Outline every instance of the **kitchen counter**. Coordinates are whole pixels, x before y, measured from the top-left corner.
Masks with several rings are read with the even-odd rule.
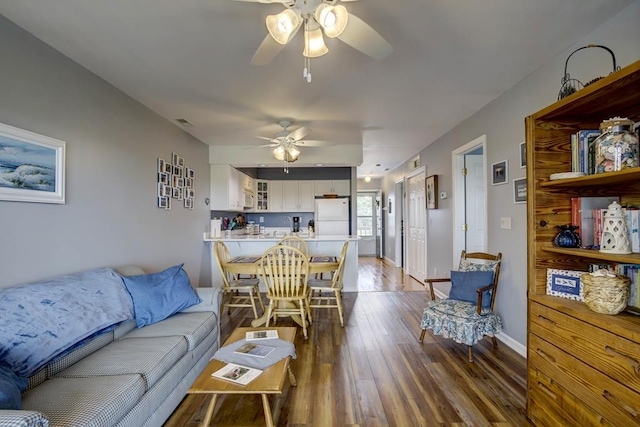
[[[359,237],[351,235],[333,236],[320,236],[308,237],[305,232],[298,235],[308,243],[310,255],[339,256],[345,241],[349,240],[349,245],[346,258],[343,283],[345,292],[356,292],[358,288],[358,245]],[[232,232],[231,236],[218,238],[214,238],[208,233],[204,233],[203,240],[207,243],[212,251],[214,241],[219,240],[225,242],[232,257],[241,256],[251,256],[260,255],[269,248],[273,246],[284,237],[284,233],[270,233],[266,235],[248,235]],[[219,288],[222,283],[222,278],[216,263],[212,258],[212,285]],[[261,280],[260,288],[262,292],[267,291]]]

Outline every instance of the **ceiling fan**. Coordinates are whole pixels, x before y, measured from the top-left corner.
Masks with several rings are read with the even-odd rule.
[[[328,49],[324,43],[323,34],[331,38],[336,38],[365,54],[375,59],[382,59],[388,56],[394,50],[391,46],[381,35],[365,22],[351,13],[342,5],[336,5],[339,0],[235,0],[238,1],[264,3],[282,3],[286,9],[279,14],[267,16],[266,21],[268,33],[251,60],[252,65],[264,65],[269,63],[303,27],[305,39],[303,54],[306,58],[322,56],[327,53]],[[310,74],[305,66],[304,76],[310,81]],[[356,0],[341,0],[343,3]]]
[[[276,159],[290,163],[296,161],[300,154],[299,146],[321,146],[329,144],[321,141],[302,140],[308,135],[311,130],[304,126],[292,131],[288,129],[292,124],[292,120],[282,119],[277,122],[282,127],[282,131],[278,133],[273,137],[268,137],[258,136],[258,138],[271,142],[261,147],[275,147],[273,154]]]

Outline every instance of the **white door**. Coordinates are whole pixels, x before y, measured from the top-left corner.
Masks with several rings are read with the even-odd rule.
[[[408,206],[407,213],[407,250],[406,254],[407,266],[407,274],[422,282],[426,277],[426,206],[425,183],[425,174],[424,169],[421,172],[408,178],[407,185]]]
[[[482,154],[467,154],[465,157],[465,164],[467,172],[465,178],[465,220],[467,225],[465,236],[465,250],[468,252],[485,252],[486,215],[484,177],[483,158]]]
[[[358,256],[372,256],[376,255],[376,235],[377,229],[375,192],[357,192],[357,235],[360,239],[358,245]]]

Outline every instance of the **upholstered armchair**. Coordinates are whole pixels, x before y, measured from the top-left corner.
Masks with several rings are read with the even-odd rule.
[[[472,346],[486,335],[491,336],[494,347],[498,347],[495,335],[502,331],[502,322],[500,318],[493,310],[498,285],[501,257],[501,253],[494,255],[480,252],[468,253],[462,251],[459,267],[457,271],[451,271],[451,278],[426,279],[432,300],[428,301],[422,316],[420,342],[423,342],[426,330],[431,328],[434,335],[439,335],[452,339],[456,342],[467,345],[469,362],[473,362]],[[451,289],[448,298],[436,300],[433,283],[451,282]]]

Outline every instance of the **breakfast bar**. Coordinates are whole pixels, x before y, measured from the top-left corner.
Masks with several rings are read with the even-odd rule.
[[[358,277],[358,236],[317,236],[311,237],[300,235],[308,244],[310,256],[339,256],[345,241],[350,241],[345,262],[345,267],[343,283],[345,292],[356,292]],[[283,236],[250,235],[242,234],[219,238],[213,238],[206,232],[203,240],[209,244],[211,250],[213,241],[220,240],[226,244],[232,257],[261,255],[264,251],[278,243]],[[212,287],[218,287],[222,286],[222,278],[216,264],[212,261]],[[262,292],[267,291],[261,282],[260,287]]]

